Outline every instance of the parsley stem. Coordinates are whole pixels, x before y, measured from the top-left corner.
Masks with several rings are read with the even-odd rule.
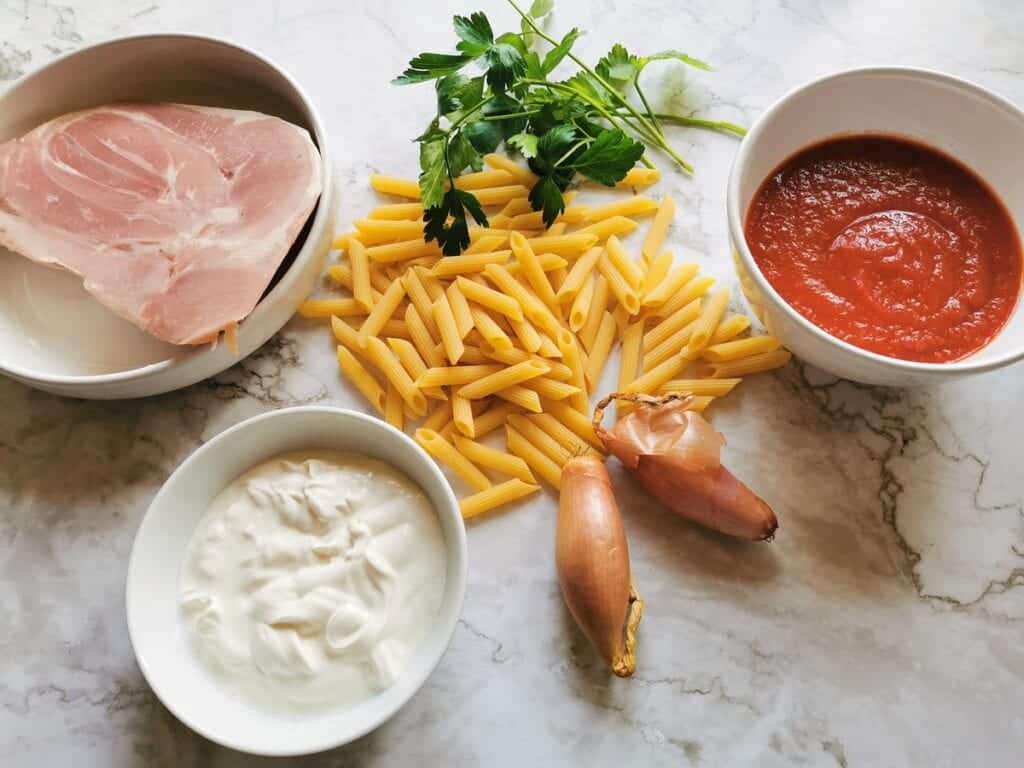
[[[746,129],[740,125],[726,121],[722,121],[710,120],[701,118],[659,113],[655,115],[658,119],[682,125],[698,127],[730,133],[741,137],[746,135]]]
[[[633,84],[634,88],[642,103],[651,122],[657,129],[659,136],[664,140],[665,138],[664,133],[660,126],[654,113],[643,91],[640,86],[638,78],[633,78]]]

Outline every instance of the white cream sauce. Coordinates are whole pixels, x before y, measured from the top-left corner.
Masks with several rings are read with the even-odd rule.
[[[353,705],[394,682],[439,611],[446,578],[446,555],[440,523],[428,498],[418,486],[390,465],[355,454],[312,451],[279,456],[250,470],[217,496],[198,526],[189,545],[181,581],[181,608],[199,654],[245,698],[272,709]]]

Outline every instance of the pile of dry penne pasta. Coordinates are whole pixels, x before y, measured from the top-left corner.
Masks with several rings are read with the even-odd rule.
[[[463,516],[469,518],[538,490],[538,477],[558,489],[562,465],[574,454],[601,450],[590,420],[590,402],[615,343],[622,342],[618,391],[647,393],[690,392],[695,411],[732,390],[744,375],[783,366],[790,356],[771,335],[739,338],[751,325],[744,315],[725,316],[730,295],[691,263],[677,264],[662,246],[675,211],[673,200],[633,195],[603,206],[570,205],[547,231],[526,198],[534,174],[505,157],[487,156],[490,169],[458,178],[459,187],[473,190],[484,206],[503,206],[486,227],[471,230],[471,246],[460,256],[443,257],[435,243],[425,243],[417,182],[374,175],[370,180],[376,191],[412,200],[378,207],[335,242],[346,258],[328,269],[330,280],[350,291],[350,297],[307,300],[299,310],[306,317],[331,319],[340,369],[388,422],[402,430],[410,421],[424,419],[413,434],[419,445],[476,492],[461,500]],[[632,258],[618,238],[634,230],[641,216],[654,216],[638,259]],[[635,168],[619,186],[643,186],[657,181],[657,171]],[[482,438],[504,428],[506,451],[487,445]],[[496,484],[484,470],[508,479]]]

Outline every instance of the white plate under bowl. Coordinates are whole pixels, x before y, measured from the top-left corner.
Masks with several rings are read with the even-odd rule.
[[[463,603],[467,574],[466,534],[456,498],[438,467],[409,437],[374,417],[332,407],[308,406],[280,410],[252,418],[221,433],[189,456],[169,478],[153,501],[137,533],[129,563],[126,591],[127,620],[131,641],[141,670],[163,704],[185,724],[209,739],[231,748],[262,755],[305,755],[348,743],[385,722],[416,693],[441,659],[454,632]],[[179,581],[187,546],[196,526],[215,496],[249,468],[283,452],[308,449],[327,449],[356,452],[390,463],[419,485],[430,499],[440,520],[447,557],[447,573],[441,607],[431,627],[393,685],[356,706],[287,717],[240,701],[221,686],[194,651],[180,611]]]
[[[321,154],[323,193],[292,260],[239,329],[237,355],[225,346],[179,347],[155,339],[99,304],[83,289],[80,279],[69,273],[40,265],[0,247],[0,372],[34,387],[66,396],[108,399],[146,396],[184,387],[224,370],[262,345],[285,324],[312,289],[330,247],[333,180],[323,128],[316,110],[300,87],[273,62],[239,45],[212,38],[172,33],[123,38],[82,49],[57,59],[16,83],[0,97],[0,142],[20,136],[47,120],[74,110],[125,100],[170,101],[255,110],[276,115],[308,129]]]

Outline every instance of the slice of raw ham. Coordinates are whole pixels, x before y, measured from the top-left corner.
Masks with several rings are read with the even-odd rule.
[[[66,269],[82,277],[84,286],[99,302],[154,336],[176,344],[199,344],[216,340],[220,332],[230,330],[253,310],[313,209],[321,191],[320,156],[306,130],[278,118],[253,112],[183,104],[112,104],[62,116],[0,146],[0,244],[42,264]]]

